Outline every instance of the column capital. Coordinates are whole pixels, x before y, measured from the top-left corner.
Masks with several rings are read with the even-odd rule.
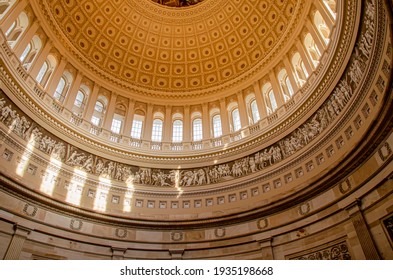
[[[14,228],[15,233],[13,234],[23,236],[25,237],[30,234],[31,231],[33,231],[35,230],[18,224],[14,224],[13,228]]]
[[[184,253],[185,250],[183,249],[170,249],[169,252],[171,256],[171,259],[178,260],[182,259],[182,257]]]
[[[356,213],[361,211],[361,206],[362,202],[361,199],[357,198],[355,198],[355,201],[354,201],[345,207],[345,209],[348,213],[350,216]]]
[[[128,249],[129,248],[112,247],[111,246],[112,254],[112,259],[116,260],[120,260],[124,259],[124,256],[126,252]]]
[[[272,245],[273,238],[272,237],[268,237],[268,238],[261,239],[257,239],[256,242],[258,242],[258,243],[261,249],[262,248],[268,247]]]

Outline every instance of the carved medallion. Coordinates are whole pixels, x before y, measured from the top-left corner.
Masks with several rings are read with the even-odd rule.
[[[218,228],[214,230],[215,237],[220,238],[225,237],[226,233],[226,229],[224,228]]]
[[[306,260],[350,260],[351,258],[350,251],[349,253],[348,247],[345,241],[338,244],[319,250],[296,257],[291,258],[289,259]]]
[[[184,233],[182,232],[172,232],[171,235],[171,240],[174,241],[179,242],[177,241],[182,241],[184,237]]]
[[[72,219],[70,223],[70,228],[74,230],[78,230],[77,231],[81,230],[82,226],[83,226],[83,222],[79,220]]]
[[[23,209],[23,213],[24,213],[29,216],[32,217],[34,217],[36,214],[38,210],[39,209],[35,206],[29,204],[25,204],[25,205]]]
[[[126,238],[128,233],[126,229],[121,228],[117,228],[115,232],[116,236],[120,238]]]
[[[268,221],[268,219],[264,218],[265,219],[261,219],[257,221],[257,225],[258,229],[262,230],[263,229],[267,228],[269,224]]]
[[[302,204],[299,208],[299,211],[300,215],[304,215],[310,212],[311,207],[309,203],[304,203],[306,204]]]

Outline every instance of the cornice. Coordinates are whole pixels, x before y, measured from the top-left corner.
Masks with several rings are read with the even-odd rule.
[[[291,115],[285,114],[286,119],[278,124],[274,123],[261,131],[259,135],[250,137],[233,144],[237,145],[221,151],[221,147],[215,149],[216,151],[189,152],[188,156],[177,156],[173,153],[166,155],[162,152],[163,156],[157,156],[157,151],[152,152],[144,151],[139,152],[136,150],[132,152],[122,150],[121,146],[112,143],[109,145],[98,138],[94,139],[94,136],[89,135],[90,139],[86,138],[85,133],[77,132],[67,123],[60,124],[58,121],[53,119],[49,114],[45,114],[43,110],[35,107],[32,111],[37,111],[44,116],[41,120],[52,127],[56,123],[55,130],[67,132],[67,137],[82,145],[94,145],[96,149],[105,153],[110,157],[119,157],[127,161],[130,159],[138,161],[142,165],[150,166],[154,160],[154,164],[186,165],[190,163],[194,164],[198,162],[203,166],[206,162],[217,160],[220,162],[224,162],[239,156],[239,152],[243,155],[249,154],[256,150],[273,143],[274,139],[281,138],[296,129],[295,124],[300,122],[311,115],[327,96],[327,92],[331,89],[337,78],[344,70],[343,66],[349,58],[347,54],[353,43],[353,31],[356,20],[356,9],[355,5],[352,9],[347,11],[348,15],[348,20],[345,25],[347,27],[341,36],[341,44],[337,51],[331,64],[324,65],[324,67],[330,66],[329,71],[323,77],[318,75],[322,69],[320,65],[317,71],[311,79],[313,84],[317,84],[318,81],[322,80],[317,87],[305,86],[302,99],[298,108],[294,108]],[[87,146],[85,150],[90,150]]]
[[[130,96],[146,102],[155,101],[158,99],[167,100],[169,99],[180,104],[186,102],[192,104],[197,99],[211,100],[212,96],[226,96],[235,88],[241,87],[245,88],[257,77],[261,77],[267,73],[265,69],[272,69],[275,63],[274,60],[282,51],[278,51],[284,48],[288,50],[289,46],[286,42],[293,41],[300,31],[301,27],[295,22],[302,22],[307,16],[305,12],[309,10],[311,3],[307,1],[296,6],[295,9],[296,16],[292,17],[288,30],[271,52],[255,66],[237,77],[231,76],[230,81],[222,82],[218,85],[208,89],[197,90],[187,89],[188,90],[172,88],[168,90],[161,88],[153,88],[148,85],[141,86],[132,84],[124,80],[119,78],[119,75],[108,74],[108,71],[105,71],[94,62],[88,59],[72,45],[63,33],[62,28],[58,26],[51,13],[48,4],[43,0],[32,3],[33,10],[41,19],[42,27],[55,43],[56,46],[61,52],[68,53],[69,61],[79,69],[84,69],[83,71],[91,80],[99,80],[104,79],[104,86],[113,91],[120,92],[125,96]],[[135,9],[141,12],[145,11],[145,6],[154,7],[154,3],[149,3],[145,1],[136,2],[130,1]],[[211,0],[206,3],[201,3],[201,8],[207,6]],[[218,9],[221,7],[219,3],[215,3],[214,8]],[[160,10],[164,7],[158,7]]]

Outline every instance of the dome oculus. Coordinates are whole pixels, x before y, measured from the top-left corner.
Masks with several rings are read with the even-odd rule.
[[[158,3],[162,5],[173,7],[185,7],[194,5],[199,3],[203,1],[204,0],[151,0],[154,2]]]

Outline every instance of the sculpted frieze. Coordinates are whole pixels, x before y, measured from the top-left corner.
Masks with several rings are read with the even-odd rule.
[[[365,74],[365,69],[371,58],[371,52],[374,41],[375,21],[375,5],[374,0],[366,3],[366,10],[364,23],[368,27],[363,29],[360,38],[354,49],[353,53],[346,71],[331,94],[309,119],[291,133],[277,142],[250,155],[230,162],[192,169],[169,170],[164,168],[160,169],[141,167],[113,161],[91,154],[65,142],[39,126],[7,99],[4,93],[0,100],[0,121],[14,133],[26,141],[28,145],[32,146],[53,158],[62,162],[68,166],[78,168],[90,174],[128,183],[161,187],[183,187],[200,186],[208,184],[223,182],[258,172],[263,172],[264,169],[274,165],[293,155],[308,145],[331,125],[346,107]]]
[[[347,243],[344,241],[342,242],[324,249],[320,250],[300,256],[300,257],[291,258],[291,259],[302,260],[350,260],[351,258]]]

